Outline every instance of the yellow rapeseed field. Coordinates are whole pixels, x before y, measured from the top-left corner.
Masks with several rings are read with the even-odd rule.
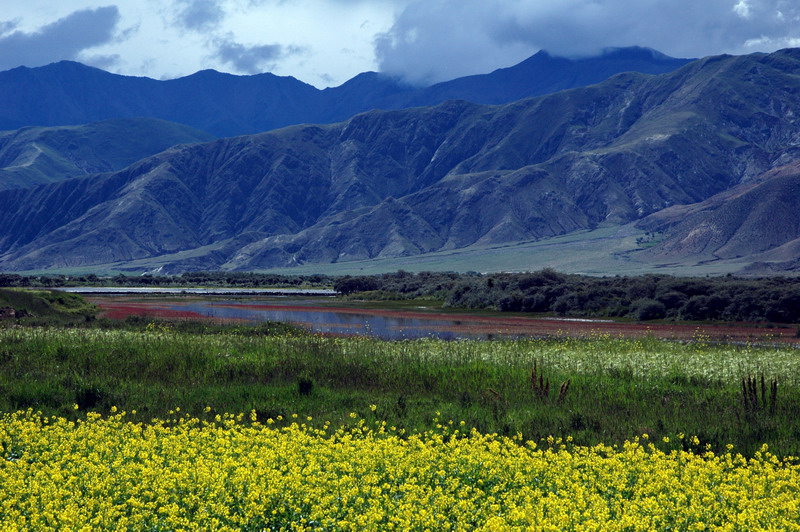
[[[75,422],[27,411],[4,415],[0,423],[0,530],[258,530],[291,529],[360,530],[507,530],[800,530],[800,468],[791,460],[780,460],[764,449],[750,460],[732,452],[718,455],[677,450],[661,452],[645,436],[616,449],[608,446],[581,447],[557,440],[544,445],[470,431],[457,423],[440,422],[437,431],[408,436],[400,430],[355,418],[348,428],[335,428],[300,417],[258,423],[241,416],[225,415],[209,423],[175,413],[175,418],[145,424],[129,422],[123,412],[104,417],[90,412]]]

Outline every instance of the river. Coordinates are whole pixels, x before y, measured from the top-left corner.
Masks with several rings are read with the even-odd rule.
[[[315,332],[333,335],[367,335],[390,340],[432,337],[447,339],[489,339],[501,337],[570,336],[589,336],[601,334],[630,337],[651,335],[656,337],[685,340],[721,340],[743,342],[798,342],[795,328],[768,328],[747,324],[694,325],[686,324],[620,322],[605,320],[534,317],[515,314],[442,311],[439,307],[421,305],[414,308],[372,308],[374,304],[359,306],[358,302],[343,302],[329,296],[304,297],[296,296],[232,297],[228,295],[178,295],[144,296],[128,295],[86,295],[87,299],[99,306],[104,316],[114,319],[122,319],[131,315],[168,319],[193,319],[227,322],[256,323],[270,321],[292,323]]]

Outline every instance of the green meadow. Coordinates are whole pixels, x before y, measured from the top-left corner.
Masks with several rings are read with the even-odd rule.
[[[188,322],[169,323],[134,320],[112,324],[103,321],[80,327],[7,325],[0,329],[0,412],[30,409],[73,418],[88,410],[107,414],[114,406],[132,413],[140,421],[169,417],[176,409],[208,420],[217,414],[255,411],[259,420],[271,418],[289,421],[293,413],[346,426],[353,411],[363,418],[376,418],[409,432],[426,431],[445,421],[463,422],[485,433],[519,435],[529,440],[571,436],[577,444],[615,444],[645,433],[656,442],[683,434],[697,436],[701,446],[721,451],[728,444],[750,456],[765,442],[779,455],[800,455],[800,351],[790,346],[713,344],[701,336],[686,344],[652,338],[626,339],[613,337],[443,341],[435,339],[385,341],[369,338],[331,338],[271,324],[255,327],[206,325]]]

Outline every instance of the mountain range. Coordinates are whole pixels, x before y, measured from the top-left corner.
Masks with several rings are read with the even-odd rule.
[[[148,78],[117,75],[74,62],[64,61],[37,68],[20,67],[0,73],[0,130],[12,130],[27,126],[75,125],[120,118],[151,117],[187,125],[219,137],[257,133],[294,124],[339,122],[363,111],[435,105],[451,99],[463,99],[477,103],[498,104],[600,82],[619,72],[632,71],[654,74],[672,71],[690,60],[672,58],[646,48],[631,47],[607,50],[599,56],[580,59],[555,57],[543,51],[514,66],[497,70],[489,74],[465,77],[426,87],[412,87],[391,76],[373,72],[363,73],[340,86],[321,90],[291,77],[281,77],[268,73],[240,77],[207,69],[179,79],[161,81]]]
[[[197,269],[259,269],[393,257],[549,238],[583,230],[627,226],[656,237],[627,258],[654,265],[739,259],[744,268],[790,269],[800,254],[800,220],[794,207],[800,199],[800,49],[785,49],[774,53],[702,58],[660,75],[621,72],[600,83],[498,105],[449,100],[434,106],[366,112],[337,123],[292,126],[262,133],[170,148],[118,170],[24,189],[0,191],[0,269],[27,270],[110,266],[121,269],[132,262],[156,259],[170,271]],[[537,53],[530,62],[554,59]]]

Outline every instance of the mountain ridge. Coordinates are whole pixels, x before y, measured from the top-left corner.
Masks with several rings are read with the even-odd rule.
[[[37,68],[20,67],[0,73],[0,129],[17,129],[27,126],[75,125],[115,118],[147,116],[184,124],[220,137],[256,133],[300,123],[334,123],[371,109],[395,109],[438,104],[449,99],[467,99],[477,103],[498,104],[578,86],[597,83],[620,71],[634,69],[653,74],[671,71],[689,61],[646,52],[637,47],[609,51],[597,57],[578,60],[562,59],[539,53],[533,67],[529,60],[489,74],[460,78],[425,88],[412,87],[386,74],[362,73],[339,86],[320,90],[294,78],[266,73],[244,76],[223,73],[208,69],[184,77],[161,81],[143,77],[117,75],[71,61],[64,61]]]
[[[139,160],[175,145],[209,141],[214,136],[186,126],[152,118],[122,118],[76,126],[30,126],[13,131],[0,131],[0,189],[22,188],[90,174],[119,170]]]

